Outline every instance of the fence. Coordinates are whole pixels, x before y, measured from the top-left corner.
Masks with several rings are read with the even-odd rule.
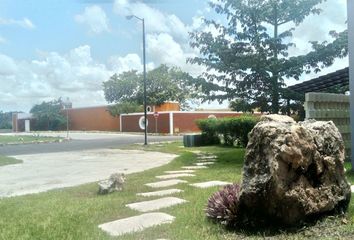
[[[321,121],[328,121],[332,120],[335,124],[339,130],[342,135],[344,142],[346,150],[346,156],[350,157],[351,140],[350,129],[350,109],[349,96],[341,94],[321,93],[306,93],[305,98],[305,104],[304,104],[306,115],[306,119],[313,119]]]

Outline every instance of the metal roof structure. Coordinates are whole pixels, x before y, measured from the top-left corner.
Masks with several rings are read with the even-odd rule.
[[[299,93],[315,92],[319,92],[333,86],[348,86],[349,84],[349,68],[347,67],[345,68],[337,71],[320,77],[291,86],[288,87],[289,90]]]

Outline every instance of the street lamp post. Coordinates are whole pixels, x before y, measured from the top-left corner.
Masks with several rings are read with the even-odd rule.
[[[71,108],[72,108],[72,104],[69,99],[68,97],[65,102],[63,102],[65,110],[66,110],[66,120],[67,136],[67,140],[69,137],[69,120],[68,109]]]
[[[144,100],[144,140],[144,145],[147,145],[147,104],[146,84],[146,52],[145,33],[145,22],[144,18],[140,18],[134,15],[126,16],[128,17],[126,18],[130,20],[130,19],[135,18],[141,21],[142,22],[143,40],[143,74],[144,86],[143,90]]]

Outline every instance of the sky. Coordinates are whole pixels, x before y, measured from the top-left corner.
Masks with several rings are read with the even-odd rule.
[[[106,105],[101,84],[114,74],[135,69],[142,71],[142,33],[141,22],[135,19],[128,20],[126,16],[133,14],[145,19],[146,27],[146,39],[147,69],[152,69],[162,64],[174,65],[195,76],[203,72],[204,68],[197,65],[186,64],[186,58],[198,56],[198,50],[190,48],[188,33],[196,30],[215,31],[202,25],[202,17],[222,21],[222,17],[213,11],[206,0],[52,0],[0,0],[0,111],[29,111],[33,105],[59,98],[69,98],[74,107]],[[312,50],[308,41],[331,41],[329,30],[343,31],[346,27],[346,0],[329,0],[320,6],[323,11],[321,15],[310,16],[296,29],[292,40],[297,45],[290,50],[290,55],[300,55]],[[348,58],[337,60],[334,65],[317,74],[304,75],[299,82],[291,79],[286,81],[286,85],[292,85],[348,66]],[[207,108],[225,108],[228,104],[207,103],[198,107]]]

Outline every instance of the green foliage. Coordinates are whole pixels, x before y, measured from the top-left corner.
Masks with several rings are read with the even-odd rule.
[[[229,105],[230,109],[232,109],[232,111],[243,112],[250,112],[252,113],[254,108],[251,104],[246,101],[242,99],[237,99],[235,100],[230,102]]]
[[[12,112],[4,112],[0,111],[0,129],[11,129],[12,127]]]
[[[54,100],[47,102],[45,102],[45,101],[40,104],[35,105],[31,108],[30,113],[32,113],[34,118],[35,118],[35,123],[33,129],[36,130],[54,130],[52,131],[64,129],[66,125],[66,117],[62,114],[63,104],[62,100],[59,98],[58,100]]]
[[[169,67],[166,65],[162,65],[157,68],[148,72],[146,84],[147,88],[147,105],[160,105],[167,101],[178,101],[184,108],[188,107],[187,101],[193,97],[193,89],[190,83],[193,79],[189,74],[182,71],[176,67]],[[103,83],[103,88],[106,100],[111,103],[131,103],[143,105],[144,100],[143,89],[144,82],[143,81],[143,74],[136,71],[129,71],[118,75],[114,74],[109,80]]]
[[[207,203],[206,213],[207,217],[220,222],[225,225],[232,225],[236,223],[238,207],[240,192],[241,189],[239,184],[229,184],[231,185],[226,185],[223,189],[216,192],[208,199],[208,205]]]
[[[348,53],[346,45],[347,32],[340,33],[330,32],[331,36],[335,39],[332,43],[322,42],[324,43],[312,42],[313,51],[305,55],[289,56],[289,48],[295,45],[290,41],[295,27],[302,23],[307,16],[314,14],[318,14],[322,11],[317,7],[323,0],[221,0],[210,3],[211,7],[219,14],[224,15],[227,24],[223,24],[214,20],[205,20],[205,25],[216,30],[212,33],[205,31],[197,31],[190,34],[192,47],[199,49],[200,56],[190,59],[190,63],[206,66],[208,71],[204,72],[195,82],[196,87],[201,89],[203,101],[217,100],[221,102],[227,100],[243,99],[245,104],[236,104],[241,108],[257,107],[264,111],[279,112],[281,98],[285,87],[284,80],[288,78],[298,79],[303,73],[316,72],[322,68],[331,65],[336,57],[344,57]]]
[[[248,134],[253,128],[259,119],[253,116],[245,115],[238,117],[230,117],[218,119],[202,119],[197,121],[197,124],[202,133],[205,139],[205,144],[216,144],[217,142],[213,141],[221,135],[223,138],[224,144],[230,146],[238,145],[243,147],[247,146],[248,140]]]
[[[122,102],[108,107],[109,111],[112,116],[117,116],[120,114],[126,114],[136,112],[142,112],[144,111],[143,106],[134,102]]]
[[[220,140],[218,134],[218,129],[219,121],[216,119],[212,119],[214,118],[210,119],[201,119],[196,121],[197,124],[199,128],[202,132],[202,145],[206,146],[209,145],[213,145],[220,144]]]

